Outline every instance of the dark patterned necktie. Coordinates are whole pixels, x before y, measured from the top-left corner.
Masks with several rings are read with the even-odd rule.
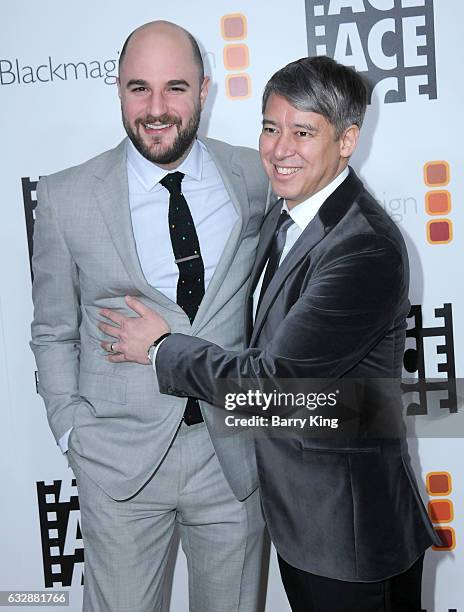
[[[184,310],[192,324],[205,292],[204,277],[204,265],[201,255],[198,237],[190,210],[181,190],[181,185],[184,174],[180,172],[174,172],[165,176],[160,182],[170,193],[168,218],[170,235],[173,253],[179,272],[177,287],[177,304]],[[183,420],[188,426],[203,421],[198,402],[195,398],[188,398]]]
[[[275,273],[278,268],[286,240],[287,231],[294,222],[286,210],[283,209],[279,217],[269,251],[269,256],[259,296],[256,312],[258,311],[264,295]]]

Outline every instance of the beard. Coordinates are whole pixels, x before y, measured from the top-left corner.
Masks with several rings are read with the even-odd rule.
[[[159,164],[172,164],[181,158],[189,148],[196,137],[200,121],[201,111],[200,104],[197,104],[192,115],[183,129],[182,122],[179,118],[166,114],[156,117],[149,115],[143,118],[140,118],[135,121],[135,129],[130,125],[122,110],[122,118],[124,127],[129,138],[139,153],[152,163]],[[176,126],[177,131],[177,135],[173,143],[166,149],[158,152],[148,144],[144,140],[138,131],[138,127],[148,123],[172,124]],[[153,146],[159,143],[161,138],[153,135],[152,140]]]

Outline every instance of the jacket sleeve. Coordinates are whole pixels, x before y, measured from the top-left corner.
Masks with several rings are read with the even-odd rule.
[[[79,329],[80,319],[80,299],[77,267],[67,247],[59,225],[56,211],[49,193],[49,183],[47,178],[41,178],[37,188],[37,198],[38,202],[34,230],[34,248],[32,264],[34,277],[33,287],[34,316],[31,328],[32,332],[31,347],[36,358],[39,380],[39,392],[45,402],[49,423],[56,441],[73,426],[74,412],[79,403],[83,401],[78,392],[79,357],[80,351]]]
[[[291,379],[331,380],[340,378],[361,361],[392,326],[400,301],[407,293],[407,273],[406,264],[397,246],[387,238],[371,234],[362,234],[347,239],[333,248],[319,264],[309,279],[303,282],[299,297],[287,313],[282,313],[282,321],[276,328],[271,341],[262,348],[253,348],[240,352],[227,351],[212,343],[175,333],[164,341],[156,357],[156,370],[161,392],[181,396],[193,396],[219,406],[224,395],[225,380],[230,392],[232,383],[237,389],[262,388],[265,383],[278,391],[283,390],[282,383]]]

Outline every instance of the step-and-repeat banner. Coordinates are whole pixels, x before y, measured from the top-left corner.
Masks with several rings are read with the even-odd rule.
[[[411,307],[404,365],[409,381],[404,385],[405,413],[410,433],[410,454],[430,516],[441,536],[442,546],[426,553],[424,580],[424,608],[429,612],[464,612],[464,499],[462,401],[457,380],[464,375],[464,292],[461,280],[464,238],[462,155],[462,77],[464,5],[460,0],[270,0],[255,3],[244,0],[178,0],[169,4],[148,0],[97,2],[86,0],[75,2],[19,0],[2,4],[0,24],[0,108],[2,128],[0,254],[0,351],[1,417],[0,590],[70,591],[70,610],[80,610],[84,564],[78,498],[74,480],[49,431],[41,398],[37,395],[35,364],[28,345],[32,313],[30,264],[37,178],[83,161],[117,144],[123,136],[116,86],[118,53],[128,33],[147,20],[166,19],[183,25],[198,38],[213,85],[202,123],[202,133],[234,143],[257,147],[260,125],[260,99],[264,84],[275,70],[301,56],[326,54],[359,70],[370,82],[370,101],[360,147],[351,163],[404,234],[409,251],[412,276],[410,293]],[[180,552],[174,570],[171,608],[175,612],[188,610],[185,560]],[[272,550],[266,612],[289,611]]]

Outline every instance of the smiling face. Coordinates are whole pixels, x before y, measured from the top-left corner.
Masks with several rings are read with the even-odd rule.
[[[118,89],[121,102],[123,123],[129,138],[140,153],[150,161],[166,169],[175,168],[184,160],[190,150],[196,136],[201,114],[208,91],[208,76],[200,83],[199,69],[194,60],[191,43],[181,29],[165,23],[158,22],[141,28],[130,38],[120,69]]]
[[[357,126],[350,126],[337,140],[334,126],[321,114],[299,110],[293,106],[283,97],[272,93],[267,102],[263,118],[263,125],[259,146],[262,163],[271,183],[274,193],[285,199],[289,208],[296,206],[324,188],[345,168],[357,142],[359,131]]]

